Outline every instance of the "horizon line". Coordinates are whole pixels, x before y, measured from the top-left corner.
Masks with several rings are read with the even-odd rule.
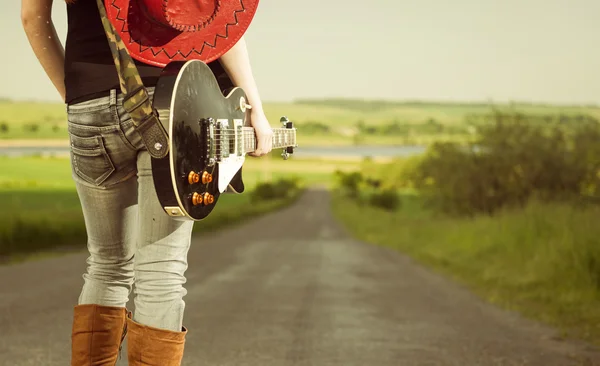
[[[400,98],[395,99],[391,98],[330,97],[300,97],[289,100],[263,100],[262,104],[303,104],[327,102],[350,102],[371,103],[394,104],[454,105],[460,105],[479,106],[484,105],[488,106],[497,105],[516,105],[566,107],[589,108],[600,108],[599,102],[553,102],[538,100],[501,100],[496,101],[490,98],[475,100],[477,99],[454,99]],[[0,102],[21,103],[58,104],[65,104],[56,100],[33,98],[15,98],[0,96]]]

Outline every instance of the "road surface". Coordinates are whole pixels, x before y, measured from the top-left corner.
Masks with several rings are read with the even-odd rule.
[[[423,366],[446,365],[467,366],[526,365],[547,366],[600,365],[600,352],[583,343],[559,340],[555,331],[485,303],[465,289],[418,265],[399,253],[351,239],[330,215],[328,194],[322,191],[309,191],[294,205],[284,210],[214,234],[195,236],[189,259],[185,324],[189,329],[183,365],[258,366],[314,365],[375,366]],[[0,366],[69,366],[72,307],[81,287],[86,253],[77,253],[20,264],[0,267]],[[125,346],[120,366],[127,364]]]

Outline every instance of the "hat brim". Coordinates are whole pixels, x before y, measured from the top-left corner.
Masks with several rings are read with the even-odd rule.
[[[212,21],[203,28],[193,32],[181,32],[174,29],[169,26],[158,23],[150,19],[145,12],[140,9],[137,0],[105,0],[107,16],[117,31],[127,47],[132,58],[144,63],[159,67],[164,67],[169,63],[175,61],[185,61],[195,59],[208,63],[217,59],[234,46],[244,34],[248,28],[256,12],[259,0],[226,0],[221,3],[221,8]]]

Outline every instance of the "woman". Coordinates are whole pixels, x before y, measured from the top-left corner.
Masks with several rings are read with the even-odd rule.
[[[33,51],[67,107],[72,173],[83,211],[88,238],[88,265],[78,303],[74,308],[71,365],[115,365],[123,339],[127,333],[129,365],[180,366],[187,329],[183,326],[185,273],[193,223],[172,220],[162,209],[155,194],[151,173],[150,157],[127,112],[123,109],[118,77],[96,0],[67,0],[68,32],[64,51],[56,33],[51,17],[52,0],[22,0],[22,22]],[[259,95],[252,74],[243,34],[251,19],[258,0],[245,1],[251,7],[242,12],[232,8],[234,2],[222,2],[220,7],[209,9],[188,9],[186,4],[170,9],[153,6],[162,2],[138,0],[111,0],[106,9],[112,22],[123,21],[114,10],[119,7],[137,13],[132,19],[146,23],[114,28],[132,34],[121,34],[151,95],[165,61],[164,54],[173,54],[174,48],[194,47],[219,34],[238,34],[228,39],[221,37],[206,59],[224,89],[232,84],[244,88],[252,108],[249,117],[258,137],[258,148],[252,155],[261,156],[270,152],[272,147],[272,131],[263,111]],[[151,37],[170,33],[168,43],[160,42],[151,54],[135,43],[135,26],[146,27],[141,35]],[[186,34],[181,31],[187,21],[202,21],[203,30]],[[135,279],[134,297],[135,311],[132,315],[125,309]],[[224,29],[232,15],[236,16],[239,28]],[[154,36],[148,27],[171,26],[178,29],[159,29]],[[200,52],[189,57],[204,58]]]

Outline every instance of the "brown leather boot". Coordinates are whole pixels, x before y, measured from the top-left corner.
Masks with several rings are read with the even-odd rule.
[[[130,318],[127,318],[128,336],[127,349],[129,366],[180,366],[183,357],[185,338],[187,330],[184,326],[181,332],[178,332],[155,328],[137,323]]]
[[[123,307],[110,307],[91,304],[75,305],[72,332],[71,366],[114,366],[116,364],[122,343],[126,334],[126,324],[127,310]]]

